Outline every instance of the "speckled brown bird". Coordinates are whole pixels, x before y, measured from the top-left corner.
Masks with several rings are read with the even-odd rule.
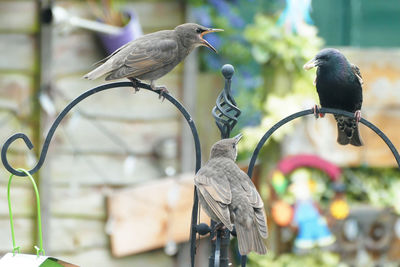
[[[237,155],[237,145],[242,136],[241,133],[233,138],[220,140],[212,146],[209,160],[197,173],[195,177],[195,184],[197,187],[199,198],[199,202],[211,219],[222,224],[232,232],[234,223],[237,235],[239,251],[241,255],[245,255],[252,251],[261,254],[266,254],[266,248],[263,239],[268,237],[267,222],[263,202],[253,183],[246,173],[241,170],[235,163]]]
[[[164,86],[155,86],[153,82],[168,73],[178,64],[195,48],[199,46],[205,46],[216,52],[215,48],[203,38],[204,35],[212,32],[223,31],[220,29],[212,29],[193,23],[188,23],[177,26],[174,30],[165,30],[145,35],[124,45],[106,58],[95,64],[102,64],[84,76],[84,78],[92,80],[100,77],[106,74],[106,80],[111,80],[123,78],[127,78],[131,80],[136,91],[139,91],[137,84],[138,80],[149,80],[152,90],[160,90],[163,92],[168,92]]]
[[[363,80],[359,68],[355,65],[350,63],[339,50],[331,48],[327,48],[322,50],[312,59],[303,66],[307,70],[317,66],[317,73],[315,83],[319,97],[321,106],[327,108],[339,109],[354,113],[354,118],[350,118],[342,115],[334,115],[337,122],[338,135],[337,142],[342,145],[350,144],[356,146],[362,146],[363,144],[359,132],[358,124],[361,117],[361,108],[363,99],[362,92],[362,88]]]

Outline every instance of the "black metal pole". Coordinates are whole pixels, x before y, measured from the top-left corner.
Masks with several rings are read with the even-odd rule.
[[[223,90],[217,98],[216,105],[212,111],[212,114],[221,133],[221,139],[229,138],[232,130],[237,123],[237,119],[240,115],[240,110],[236,107],[236,103],[232,95],[230,87],[231,87],[231,79],[234,73],[234,69],[232,65],[227,64],[222,67],[222,73],[225,79],[225,86]],[[209,267],[229,267],[229,257],[228,252],[230,237],[230,231],[227,229],[218,229],[216,232],[212,231],[210,236],[211,240],[215,239],[215,241],[211,241],[211,254],[209,258]],[[216,224],[213,220],[211,223],[211,229],[214,229]]]

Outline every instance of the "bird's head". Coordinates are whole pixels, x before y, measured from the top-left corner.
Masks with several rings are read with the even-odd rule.
[[[242,134],[239,134],[232,138],[224,139],[223,139],[217,142],[213,145],[211,149],[210,158],[224,157],[229,158],[235,161],[237,156],[237,145],[241,138],[242,138]]]
[[[209,28],[193,23],[186,23],[176,27],[175,30],[178,35],[181,39],[183,43],[183,45],[191,49],[192,49],[198,46],[205,46],[209,48],[215,52],[217,52],[217,51],[207,40],[203,39],[204,35],[205,35],[212,32],[217,32],[224,31],[221,29],[215,29]]]
[[[345,57],[341,54],[339,50],[331,48],[328,48],[321,50],[316,56],[305,64],[304,63],[303,69],[308,70],[315,67],[321,67],[332,66],[336,63],[346,62],[346,61]]]

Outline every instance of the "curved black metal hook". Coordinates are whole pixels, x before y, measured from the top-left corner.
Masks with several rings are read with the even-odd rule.
[[[293,114],[283,119],[270,128],[264,135],[260,140],[255,149],[251,158],[248,170],[249,177],[252,177],[253,171],[254,166],[259,153],[261,149],[269,137],[279,128],[285,124],[297,118],[315,113],[313,109],[308,110],[304,110]],[[400,156],[397,150],[392,143],[388,137],[378,128],[370,122],[365,119],[361,118],[360,122],[365,125],[369,128],[373,130],[374,132],[380,136],[390,149],[395,158],[397,163],[400,169]],[[329,108],[322,108],[318,111],[321,113],[325,113],[341,115],[348,117],[354,117],[353,113],[342,110]]]
[[[80,102],[93,94],[106,90],[121,87],[132,87],[132,82],[117,82],[115,83],[111,83],[98,86],[85,92],[70,102],[58,116],[51,127],[47,135],[43,144],[39,159],[35,166],[29,171],[30,174],[34,174],[40,169],[44,162],[48,151],[49,146],[55,131],[62,120],[70,110]],[[190,127],[194,139],[196,163],[196,172],[200,169],[201,161],[201,154],[199,137],[193,120],[182,104],[169,94],[164,93],[163,96],[179,110],[185,118]],[[15,169],[10,165],[7,159],[7,155],[6,155],[10,145],[17,139],[23,139],[28,148],[32,150],[33,145],[29,138],[24,133],[17,133],[8,138],[1,150],[1,159],[6,169],[11,173],[18,176],[26,176],[26,174]],[[151,89],[150,85],[138,82],[137,87],[148,90],[158,94],[162,91],[155,91]]]

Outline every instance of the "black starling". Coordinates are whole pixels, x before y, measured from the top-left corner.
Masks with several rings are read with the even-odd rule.
[[[123,78],[127,78],[131,80],[136,91],[138,91],[137,84],[138,80],[149,80],[152,90],[160,90],[163,92],[168,92],[164,86],[155,86],[153,82],[168,73],[190,53],[196,46],[206,46],[216,52],[215,48],[203,38],[204,35],[212,32],[223,31],[220,29],[210,29],[194,23],[188,23],[177,26],[174,30],[165,30],[145,35],[124,45],[106,58],[95,64],[102,64],[83,77],[92,80],[107,74],[105,80],[111,80]]]
[[[239,250],[241,255],[245,255],[252,251],[261,254],[266,254],[266,248],[262,238],[267,238],[268,233],[266,217],[263,202],[253,183],[246,173],[241,170],[235,163],[237,152],[237,144],[243,135],[240,134],[233,138],[220,140],[212,146],[209,160],[198,172],[195,177],[195,183],[197,187],[200,202],[206,213],[215,221],[221,223],[232,232],[233,228],[232,223],[236,228]]]
[[[334,116],[337,122],[338,134],[337,142],[342,145],[350,144],[356,146],[362,146],[363,144],[359,132],[358,123],[361,118],[362,94],[362,87],[363,81],[358,67],[348,62],[344,55],[340,53],[337,49],[327,48],[322,50],[311,60],[303,66],[307,70],[317,66],[317,71],[315,83],[319,97],[321,106],[327,108],[339,109],[354,113],[354,118],[351,118],[339,115]],[[315,106],[315,111],[318,109]]]

